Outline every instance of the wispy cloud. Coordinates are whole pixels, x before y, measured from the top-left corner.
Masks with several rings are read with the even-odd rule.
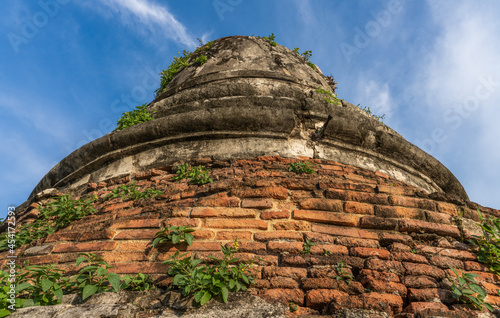
[[[391,116],[392,111],[393,107],[393,101],[391,97],[389,86],[387,83],[379,83],[374,80],[364,81],[366,80],[360,80],[358,88],[358,93],[357,100],[359,100],[362,107],[369,107],[373,114],[380,116],[385,114],[387,118]]]
[[[153,34],[161,35],[179,42],[191,48],[196,47],[196,42],[193,36],[188,31],[186,27],[173,16],[165,7],[149,2],[146,0],[101,0],[101,2],[119,12],[128,24],[132,21],[126,19],[128,19],[132,14],[143,25],[147,27]]]

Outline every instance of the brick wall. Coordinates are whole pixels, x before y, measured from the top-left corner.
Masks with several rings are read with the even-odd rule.
[[[423,310],[446,312],[458,309],[442,280],[451,273],[449,266],[479,274],[478,280],[489,293],[488,302],[500,306],[496,290],[500,284],[498,277],[490,273],[463,241],[474,233],[457,225],[459,216],[478,221],[477,208],[487,215],[499,216],[500,212],[442,194],[428,194],[394,180],[382,173],[368,171],[328,161],[312,160],[316,174],[298,174],[288,171],[290,164],[299,160],[269,156],[246,160],[227,161],[197,160],[192,165],[203,164],[211,169],[212,183],[199,186],[172,180],[172,167],[161,167],[118,179],[89,184],[86,193],[101,198],[96,204],[97,213],[80,220],[44,239],[18,249],[21,261],[29,260],[30,264],[56,264],[70,274],[75,272],[75,261],[79,252],[96,252],[116,268],[111,270],[120,274],[145,273],[152,274],[159,284],[167,284],[166,267],[162,262],[178,250],[185,251],[198,258],[221,256],[220,244],[230,244],[236,237],[240,243],[238,258],[255,261],[253,272],[257,282],[249,291],[271,300],[294,303],[317,311],[329,305],[331,310],[345,307],[370,309],[408,316]],[[167,225],[181,225],[195,228],[193,245],[182,244],[176,246],[165,244],[153,249],[152,242],[155,232]],[[141,188],[155,188],[163,191],[165,195],[135,201],[105,200],[105,196],[118,186],[134,181]],[[336,265],[343,260],[352,268],[344,269],[356,278],[349,284],[337,279]],[[20,224],[36,217],[39,202],[31,205],[19,219]],[[309,255],[301,253],[305,239],[315,243]],[[3,252],[0,259],[4,260],[7,252]]]

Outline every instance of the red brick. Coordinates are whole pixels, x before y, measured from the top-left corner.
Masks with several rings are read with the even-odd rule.
[[[331,243],[331,244],[335,243],[335,237],[333,236],[317,233],[307,232],[305,233],[303,233],[307,239],[312,242],[327,243]]]
[[[410,196],[414,196],[415,194],[415,190],[411,188],[407,187],[393,186],[382,185],[378,185],[377,188],[378,192],[382,193],[386,193],[396,195]]]
[[[282,210],[280,211],[269,211],[261,212],[260,217],[260,218],[264,220],[279,219],[288,219],[290,216],[290,212],[287,210]]]
[[[123,209],[130,207],[134,204],[134,201],[129,201],[125,202],[117,203],[110,204],[104,207],[103,211],[106,212]]]
[[[400,283],[384,281],[372,279],[367,279],[369,280],[365,281],[363,285],[368,289],[369,289],[376,292],[393,294],[401,296],[401,297],[405,298],[407,294],[407,290],[406,286]]]
[[[259,295],[263,298],[269,300],[273,302],[279,302],[287,305],[292,302],[298,305],[302,306],[304,302],[304,294],[302,290],[298,289],[269,289],[264,291]]]
[[[419,264],[404,262],[403,264],[406,269],[406,275],[415,275],[413,276],[423,275],[433,277],[437,279],[443,279],[446,275],[444,271],[434,266],[423,264]]]
[[[391,294],[385,294],[374,292],[366,293],[356,296],[361,304],[363,309],[379,311],[384,311],[389,312],[391,311],[395,314],[402,312],[403,306],[403,301],[402,297],[397,295]],[[355,299],[353,303],[356,303]]]
[[[205,197],[200,198],[196,201],[198,206],[217,207],[237,207],[239,204],[239,199],[235,197],[228,197],[226,193],[219,193]]]
[[[368,203],[373,204],[387,205],[389,204],[387,195],[381,194],[376,194],[360,192],[340,190],[334,189],[326,189],[325,194],[326,198],[339,200],[346,201],[352,201]]]
[[[110,230],[102,230],[104,231],[88,232],[83,232],[79,240],[80,241],[99,240],[105,240],[112,239],[116,233],[116,231]]]
[[[245,253],[249,253],[262,254],[266,252],[266,244],[264,243],[256,242],[240,241],[239,244],[238,252]],[[227,243],[226,246],[230,246],[234,243]]]
[[[435,255],[430,258],[430,263],[441,268],[447,269],[450,267],[462,269],[464,268],[464,264],[462,261],[447,257],[443,256]]]
[[[426,211],[426,217],[427,221],[437,223],[448,224],[448,225],[452,224],[453,219],[450,215],[443,213]]]
[[[305,200],[304,200],[299,203],[300,208],[306,210],[321,210],[326,211],[341,212],[342,210],[342,202],[339,200],[324,199],[314,198],[310,198]]]
[[[309,277],[316,278],[335,278],[341,274],[336,271],[336,266],[332,267],[312,267],[308,269],[309,273]],[[342,271],[346,274],[353,275],[352,270],[349,268],[343,268]]]
[[[213,231],[207,230],[195,230],[195,231],[191,233],[193,235],[194,239],[207,240],[211,240],[215,237],[215,233]]]
[[[426,257],[422,255],[414,253],[408,252],[393,252],[393,256],[395,260],[416,263],[422,263],[427,264],[429,263]]]
[[[436,288],[428,288],[420,289],[408,288],[408,296],[411,302],[419,302],[432,301],[438,299],[446,303],[448,298],[453,299],[449,290],[447,290]]]
[[[391,205],[398,206],[408,207],[421,209],[435,211],[436,209],[436,203],[432,201],[418,198],[401,196],[390,196],[389,198],[389,202]]]
[[[353,228],[343,227],[319,225],[313,224],[312,227],[312,231],[332,235],[345,236],[361,238],[372,239],[376,239],[378,238],[377,234],[365,230]]]
[[[392,243],[389,247],[388,245],[388,250],[389,250],[394,253],[395,252],[410,252],[411,250],[412,249],[408,246],[407,245],[395,242],[396,243]]]
[[[279,288],[294,289],[299,288],[299,286],[298,282],[290,278],[284,277],[271,277],[270,282],[271,288]]]
[[[286,231],[275,231],[271,232],[258,232],[254,234],[254,239],[257,241],[265,241],[280,240],[284,240],[303,241],[303,237],[302,233]]]
[[[318,185],[320,189],[329,189],[333,188],[334,189],[349,190],[365,192],[371,193],[375,193],[375,190],[376,186],[370,184],[358,183],[344,181],[330,180],[332,181],[324,182],[319,182]]]
[[[394,233],[389,233],[385,232],[387,233],[380,233],[379,241],[382,246],[387,246],[392,244],[395,242],[406,244],[410,244],[412,242],[412,238],[410,236],[402,234]]]
[[[120,243],[116,249],[118,251],[143,251],[152,245],[150,240],[147,241],[124,241],[120,242]]]
[[[297,280],[302,279],[307,277],[307,269],[303,268],[285,267],[271,266],[267,266],[262,268],[262,276],[265,278],[269,278],[279,276],[284,277],[288,277]]]
[[[79,252],[91,252],[107,250],[113,250],[118,244],[118,242],[110,241],[106,241],[104,242],[78,243],[78,244],[65,243],[59,244],[54,248],[53,253],[58,253]]]
[[[241,203],[241,207],[244,208],[267,209],[269,209],[273,207],[273,201],[270,199],[243,199]]]
[[[254,218],[256,215],[255,211],[251,209],[231,208],[206,208],[196,207],[193,208],[190,216],[193,218],[217,217],[241,218]]]
[[[399,220],[399,231],[404,232],[412,233],[413,232],[417,232],[434,233],[438,235],[447,236],[451,236],[456,238],[460,238],[460,232],[457,227],[449,225],[432,223],[423,221],[415,220]]]
[[[299,220],[304,220],[313,222],[317,222],[334,224],[348,226],[357,226],[359,222],[359,216],[354,215],[350,214],[330,212],[325,212],[305,210],[295,210],[293,213],[293,218]]]
[[[338,245],[315,245],[311,247],[311,254],[324,254],[325,250],[329,252],[334,255],[349,255],[347,247]]]
[[[383,218],[379,217],[371,216],[365,216],[360,219],[360,226],[361,228],[365,228],[383,230],[394,230],[396,229],[398,224],[398,220],[396,219]]]
[[[350,247],[361,247],[376,248],[380,248],[380,246],[378,240],[364,239],[359,238],[343,237],[339,237],[335,239],[335,243],[343,246]]]
[[[489,267],[484,264],[479,263],[477,262],[469,261],[465,261],[464,263],[464,267],[466,271],[489,271]]]
[[[470,260],[472,261],[477,260],[477,256],[473,253],[467,251],[450,249],[442,249],[439,251],[439,255],[444,256],[446,256],[464,261]]]
[[[219,242],[203,242],[195,241],[191,246],[187,245],[185,250],[188,251],[219,251],[221,248],[221,243]],[[179,245],[175,247],[180,247]]]
[[[352,247],[354,248],[350,248],[350,255],[353,256],[364,258],[376,257],[382,259],[389,259],[391,254],[389,251],[381,249],[370,248],[364,247]]]
[[[423,275],[419,276],[408,276],[408,275],[404,277],[404,283],[407,287],[412,288],[436,288],[439,286],[439,282],[435,279],[431,277]]]
[[[145,230],[141,229],[143,230],[127,230],[119,232],[114,238],[114,240],[135,240],[148,239],[152,239],[156,236],[154,235],[159,231],[158,229],[152,230]]]
[[[161,220],[159,219],[154,219],[148,218],[146,219],[134,219],[115,221],[111,226],[112,229],[139,228],[159,228],[161,224]]]
[[[456,206],[452,204],[441,202],[437,202],[437,210],[440,212],[445,213],[452,216],[458,216],[458,212]]]
[[[488,294],[494,295],[498,295],[497,289],[498,291],[499,289],[499,287],[497,285],[482,281],[480,284]]]
[[[167,226],[182,226],[186,227],[195,228],[199,227],[201,225],[201,221],[199,219],[179,218],[169,218],[164,222],[166,227]]]
[[[115,268],[110,268],[109,271],[120,274],[135,274],[139,273],[148,274],[165,274],[168,269],[168,265],[160,263],[144,262],[139,262],[137,263],[120,263],[112,264]]]
[[[411,302],[404,310],[405,313],[418,313],[426,311],[434,310],[439,311],[449,311],[448,307],[445,305],[441,303],[435,302]]]
[[[46,243],[51,242],[70,241],[76,241],[79,237],[82,234],[78,232],[63,232],[65,233],[55,232],[57,233],[49,234],[45,240]]]
[[[367,204],[366,203],[352,202],[348,201],[344,203],[344,211],[348,213],[371,215],[375,214],[374,213],[374,209],[373,205]]]
[[[389,206],[384,206],[377,205],[375,208],[375,215],[379,217],[388,218],[412,219],[425,220],[425,215],[424,211],[418,209],[412,208],[399,207]]]
[[[135,208],[131,209],[125,209],[117,211],[116,214],[118,219],[123,218],[135,216],[141,214],[142,210],[142,208]]]
[[[334,289],[339,290],[345,292],[349,294],[358,294],[364,292],[364,288],[359,282],[351,281],[348,283],[345,281],[332,278],[308,278],[302,281],[302,289],[308,290],[315,289]]]
[[[300,253],[303,249],[303,243],[301,242],[278,242],[272,241],[267,243],[267,248],[269,252],[274,253],[288,252],[291,253]]]
[[[50,255],[45,255],[25,257],[21,258],[24,260],[28,260],[29,261],[29,265],[48,264],[56,264],[58,261],[60,256],[58,255],[52,254]]]
[[[256,229],[267,230],[268,226],[267,222],[262,220],[246,219],[237,220],[229,219],[206,219],[205,224],[207,228],[235,229]]]
[[[376,259],[368,259],[365,264],[365,268],[377,271],[384,272],[394,273],[400,275],[404,274],[405,273],[405,269],[401,263],[402,262]]]
[[[242,240],[250,240],[253,234],[249,231],[218,231],[216,235],[216,240],[229,240],[234,241],[235,239]]]
[[[314,290],[307,291],[305,303],[307,307],[309,307],[320,310],[327,306],[331,302],[338,304],[348,304],[350,296],[347,293],[333,289],[318,289]]]
[[[362,269],[359,274],[357,279],[363,284],[367,283],[368,281],[372,279],[387,282],[392,282],[399,283],[400,279],[398,275],[394,273],[385,272],[381,272],[373,270],[367,269]]]
[[[273,225],[276,230],[295,231],[306,231],[311,230],[311,224],[307,222],[301,221],[286,221],[284,222],[278,222],[274,224]]]
[[[268,197],[276,199],[280,199],[282,200],[288,198],[288,190],[283,187],[265,187],[259,188],[254,189],[250,188],[245,188],[233,189],[231,192],[232,195],[237,197],[244,198],[258,197],[259,198],[264,197]]]

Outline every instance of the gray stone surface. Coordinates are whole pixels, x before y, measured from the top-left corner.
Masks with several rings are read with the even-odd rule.
[[[261,155],[279,155],[283,157],[305,156],[332,160],[370,170],[383,172],[394,178],[418,187],[427,192],[438,191],[457,195],[463,199],[469,199],[462,186],[449,170],[433,157],[407,141],[393,130],[350,103],[344,102],[338,105],[326,102],[324,94],[316,92],[317,87],[328,89],[326,78],[319,71],[309,67],[299,55],[282,46],[271,47],[266,40],[239,36],[218,39],[207,53],[208,61],[201,66],[191,65],[181,70],[168,86],[167,90],[150,103],[149,108],[155,112],[155,120],[119,131],[110,133],[81,147],[57,164],[36,186],[30,198],[45,189],[54,188],[61,190],[80,189],[87,182],[95,182],[185,160],[202,157],[212,157],[216,159],[255,157]],[[328,115],[333,116],[321,140],[313,141],[310,136],[326,121]]]

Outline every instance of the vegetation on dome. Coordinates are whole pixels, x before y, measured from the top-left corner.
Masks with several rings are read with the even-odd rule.
[[[153,119],[153,115],[150,110],[147,109],[147,103],[140,106],[136,106],[136,109],[123,113],[121,118],[118,120],[117,125],[116,132],[132,126],[145,122],[149,121]]]

